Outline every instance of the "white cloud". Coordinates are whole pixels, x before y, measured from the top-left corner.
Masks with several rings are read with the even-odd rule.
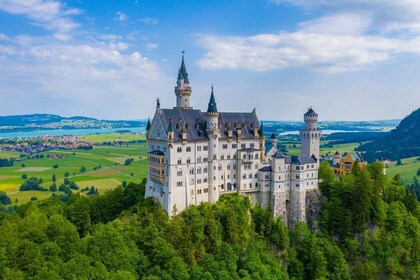
[[[54,32],[57,39],[64,40],[68,40],[70,36],[68,33],[79,25],[67,16],[73,15],[77,15],[81,13],[81,11],[77,9],[66,9],[66,7],[58,1],[52,0],[2,0],[0,3],[0,10],[12,14],[25,16],[30,19],[33,20],[35,25],[38,25],[46,29]]]
[[[140,19],[140,21],[146,24],[154,25],[158,24],[159,21],[157,19],[149,18],[151,17],[147,17]]]
[[[417,33],[420,32],[420,1],[416,0],[342,0],[338,1],[334,0],[271,0],[271,2],[281,5],[284,4],[289,4],[304,8],[306,10],[336,13],[350,12],[355,13],[367,13],[371,15],[377,29],[383,32],[388,32],[403,31],[412,33],[413,32]]]
[[[159,46],[159,44],[155,43],[147,43],[147,49],[149,50],[153,50],[158,48]]]
[[[340,34],[361,34],[367,32],[371,27],[371,19],[369,14],[342,13],[340,14],[335,14],[330,16],[326,16],[312,20],[300,23],[299,26],[301,31],[313,33]]]
[[[123,22],[127,21],[128,17],[127,15],[120,11],[117,11],[116,14],[116,20],[121,23],[125,23]]]
[[[387,38],[378,36],[312,33],[302,32],[271,34],[266,34],[244,37],[204,36],[200,38],[200,43],[207,51],[204,57],[198,62],[202,68],[214,70],[223,69],[245,69],[259,71],[267,71],[276,69],[307,66],[329,74],[353,70],[377,63],[391,60],[401,53],[420,54],[420,37],[408,40]]]

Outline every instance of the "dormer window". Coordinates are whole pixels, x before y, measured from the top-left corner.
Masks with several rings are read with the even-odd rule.
[[[242,123],[242,128],[245,128],[246,126],[246,124],[244,123]]]
[[[180,128],[180,124],[177,124],[176,127],[177,130],[181,129]]]

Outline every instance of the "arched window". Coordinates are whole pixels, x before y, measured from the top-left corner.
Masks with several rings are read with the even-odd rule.
[[[182,161],[180,157],[177,162],[179,166],[181,163],[182,165]]]
[[[255,154],[255,159],[259,159],[259,158],[258,154]]]
[[[246,159],[246,154],[244,154],[243,157],[243,159]]]
[[[190,164],[191,163],[191,159],[189,157],[187,160],[187,164]]]
[[[193,175],[194,173],[194,168],[191,168],[189,173],[191,174],[189,175]]]
[[[248,176],[249,179],[252,179],[252,175],[251,172]]]
[[[243,179],[246,179],[246,174],[243,174]]]

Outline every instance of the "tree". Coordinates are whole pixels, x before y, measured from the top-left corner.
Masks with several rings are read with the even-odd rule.
[[[56,192],[57,190],[57,188],[56,183],[53,183],[50,187],[50,191],[52,192]]]
[[[56,175],[54,174],[53,173],[52,178],[53,183],[57,182],[56,181]]]
[[[131,164],[133,160],[134,159],[126,159],[124,163],[126,166],[131,165]]]
[[[402,165],[401,159],[399,158],[396,163],[397,166]]]
[[[127,182],[125,181],[122,182],[122,186],[123,188],[127,187]]]
[[[7,205],[11,204],[11,200],[9,196],[4,192],[0,191],[0,204]]]
[[[81,174],[82,173],[86,172],[86,167],[84,166],[83,165],[80,169]]]
[[[64,174],[64,177],[67,178],[71,175],[70,174],[67,170]]]
[[[22,174],[21,178],[26,180],[28,178],[27,174]]]

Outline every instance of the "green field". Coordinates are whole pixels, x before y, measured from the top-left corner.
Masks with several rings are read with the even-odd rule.
[[[96,146],[91,150],[55,150],[38,153],[38,155],[44,155],[43,159],[25,159],[16,161],[12,167],[6,167],[0,168],[0,191],[6,192],[11,198],[13,202],[18,198],[18,204],[25,203],[35,196],[39,199],[43,199],[51,196],[52,192],[31,191],[19,192],[19,187],[24,181],[21,176],[26,174],[28,178],[33,177],[43,178],[43,182],[42,186],[46,188],[50,187],[52,183],[52,175],[55,174],[57,179],[57,187],[63,183],[65,171],[70,174],[69,179],[75,182],[81,188],[93,186],[98,189],[100,193],[118,186],[124,181],[129,182],[140,182],[147,174],[147,147],[145,143],[139,144],[132,144],[117,146]],[[104,141],[110,141],[116,137],[119,133],[87,136],[85,137],[108,139]],[[19,158],[20,153],[4,152],[0,152],[0,158],[8,158],[12,157]],[[121,134],[127,139],[129,135],[130,140],[145,140],[144,136],[133,134]],[[46,155],[64,155],[64,158],[54,159],[48,159]],[[124,165],[125,160],[131,158],[134,160],[128,167]],[[84,173],[80,172],[82,165],[87,169]],[[54,164],[59,167],[53,168]]]
[[[412,157],[410,158],[406,158],[401,160],[402,165],[396,165],[396,161],[393,161],[387,164],[386,174],[391,177],[393,177],[398,173],[399,173],[402,179],[406,179],[407,181],[411,183],[413,181],[413,177],[416,176],[417,171],[420,169],[420,161],[416,159],[419,157]]]
[[[88,141],[99,142],[109,142],[116,141],[114,142],[121,141],[128,142],[132,141],[141,140],[145,140],[144,135],[142,135],[134,133],[122,133],[114,132],[116,133],[96,134],[92,134],[84,136],[83,137],[84,139]]]

